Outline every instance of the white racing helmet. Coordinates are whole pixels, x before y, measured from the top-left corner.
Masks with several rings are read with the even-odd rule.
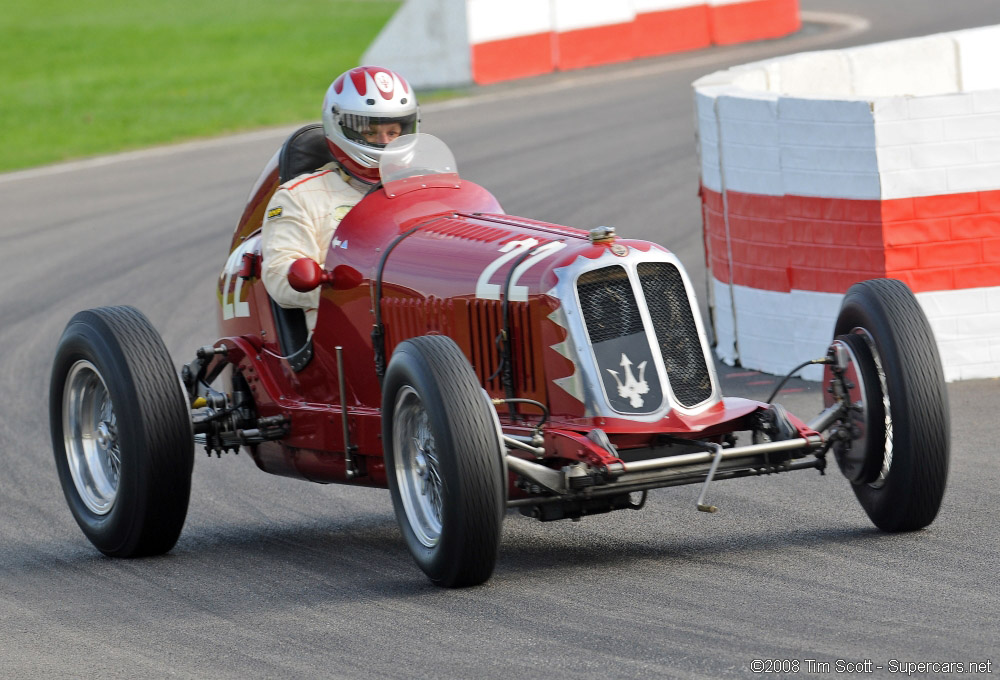
[[[378,166],[385,143],[372,133],[384,124],[399,123],[399,135],[417,132],[419,118],[419,109],[414,92],[403,77],[388,69],[372,66],[362,66],[350,70],[339,76],[328,88],[323,104],[322,119],[328,145],[335,158],[352,174],[363,180],[373,183],[379,181]],[[396,126],[389,126],[394,132]]]

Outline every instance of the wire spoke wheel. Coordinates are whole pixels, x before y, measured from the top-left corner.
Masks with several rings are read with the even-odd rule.
[[[410,526],[420,543],[429,548],[435,547],[440,537],[442,522],[442,483],[434,440],[429,427],[427,413],[419,396],[411,386],[405,386],[397,395],[393,427],[393,447],[397,482]]]

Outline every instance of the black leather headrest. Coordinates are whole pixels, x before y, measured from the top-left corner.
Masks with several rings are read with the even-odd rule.
[[[309,124],[294,132],[285,142],[279,155],[279,181],[283,183],[299,175],[312,172],[335,159],[329,150],[323,129],[322,124]]]

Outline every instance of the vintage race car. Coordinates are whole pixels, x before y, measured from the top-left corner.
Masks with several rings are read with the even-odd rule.
[[[316,329],[309,334],[302,311],[276,306],[261,283],[261,228],[267,203],[279,183],[329,162],[321,126],[310,125],[292,135],[262,171],[239,221],[218,285],[221,338],[198,351],[179,376],[159,336],[141,313],[126,306],[81,311],[68,323],[55,356],[50,397],[51,434],[60,480],[72,513],[91,542],[105,554],[123,557],[164,553],[176,544],[186,517],[196,441],[210,453],[246,450],[262,471],[314,481],[389,488],[402,535],[416,562],[433,582],[446,587],[483,583],[493,572],[507,509],[547,521],[642,507],[651,488],[700,483],[697,510],[712,512],[706,493],[712,480],[824,468],[831,453],[875,526],[890,532],[919,529],[934,521],[944,493],[949,457],[949,419],[941,366],[931,329],[912,293],[898,280],[865,281],[848,290],[825,357],[825,408],[806,423],[772,403],[723,396],[691,283],[676,255],[656,243],[619,238],[610,227],[586,231],[507,215],[488,191],[459,177],[449,148],[431,135],[406,135],[387,147],[379,183],[340,223],[323,267],[308,259],[293,263],[288,280],[299,291],[322,287]]]

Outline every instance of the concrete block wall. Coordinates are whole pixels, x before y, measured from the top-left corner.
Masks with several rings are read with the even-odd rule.
[[[719,357],[778,374],[825,351],[844,291],[855,281],[878,277],[899,278],[912,287],[932,322],[949,380],[1000,375],[1000,101],[1000,74],[988,67],[1000,53],[1000,26],[835,51],[804,54],[741,66],[705,77],[695,83],[706,256],[711,274]],[[807,377],[819,378],[820,370],[811,369]]]
[[[562,70],[567,70],[725,44],[772,38],[794,33],[800,26],[798,0],[605,0],[590,2],[579,0],[407,0],[361,58],[365,61],[401,71],[415,87],[486,84]]]

